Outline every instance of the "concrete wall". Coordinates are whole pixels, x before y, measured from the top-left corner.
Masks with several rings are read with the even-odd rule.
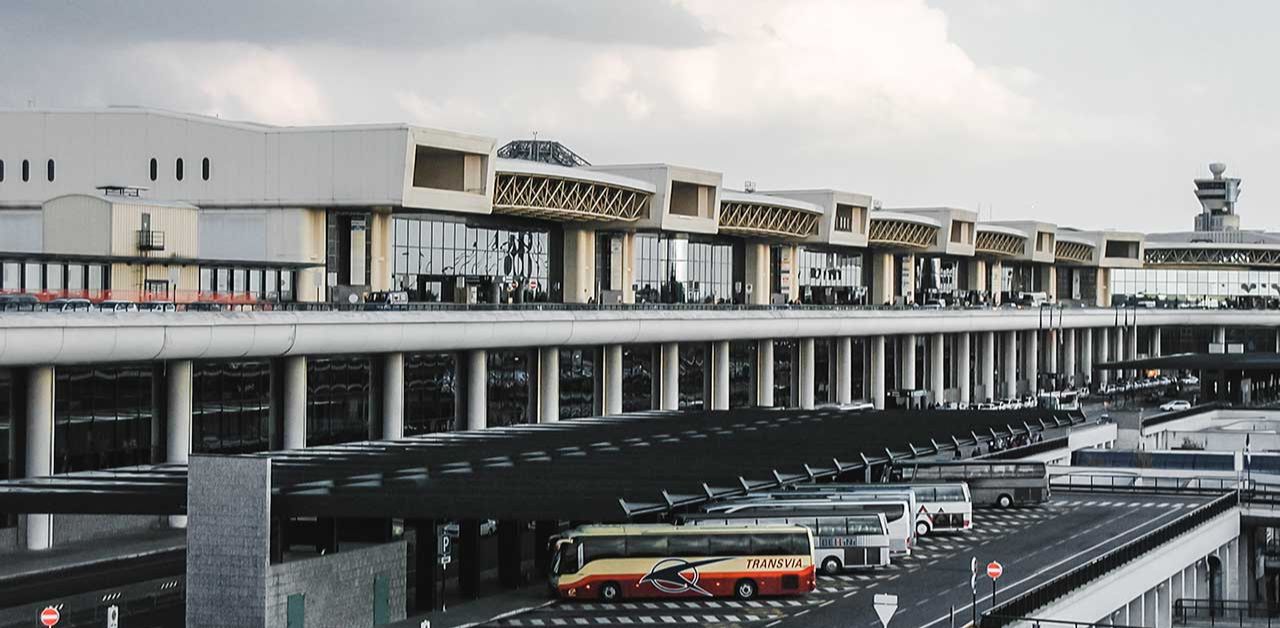
[[[336,553],[303,560],[271,565],[268,573],[266,596],[268,627],[286,627],[288,595],[302,593],[305,597],[305,625],[309,628],[372,626],[374,616],[374,579],[380,575],[388,579],[389,590],[388,605],[390,622],[405,619],[406,601],[406,544],[402,541],[349,550],[343,549]]]
[[[41,252],[43,248],[43,226],[42,213],[38,210],[0,210],[0,251],[13,252]]]
[[[186,585],[187,589],[186,624],[189,628],[240,628],[266,625],[266,599],[270,529],[270,459],[259,458],[192,455],[189,462],[187,556]]]

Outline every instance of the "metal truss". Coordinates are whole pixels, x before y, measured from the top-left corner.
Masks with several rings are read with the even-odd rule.
[[[999,232],[985,231],[979,229],[976,234],[975,241],[975,252],[1003,256],[1015,256],[1023,252],[1025,244],[1025,238],[1011,234]]]
[[[887,246],[919,248],[925,248],[934,244],[939,227],[913,222],[880,218],[873,214],[870,220],[868,239],[868,244],[874,246]]]
[[[1280,267],[1280,249],[1189,248],[1147,248],[1145,256],[1146,264],[1177,266],[1222,266],[1245,267]]]
[[[650,193],[612,185],[550,176],[497,172],[493,208],[495,213],[527,216],[537,218],[564,221],[635,221],[648,215],[651,199]]]
[[[804,238],[818,233],[820,215],[795,209],[770,205],[738,202],[722,202],[720,207],[719,228],[721,232],[743,235],[759,235],[792,238]]]
[[[591,164],[566,146],[556,141],[542,141],[534,139],[512,141],[498,149],[497,156],[501,158],[522,159],[530,161],[553,164],[567,167],[590,166]]]
[[[1076,242],[1066,241],[1060,239],[1055,242],[1055,257],[1057,261],[1070,262],[1085,264],[1092,261],[1094,247],[1086,244]]]

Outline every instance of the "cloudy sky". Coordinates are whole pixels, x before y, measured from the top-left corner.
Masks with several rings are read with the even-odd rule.
[[[663,161],[722,171],[729,187],[752,179],[761,188],[833,187],[872,194],[888,206],[949,205],[981,210],[983,219],[1038,218],[1086,228],[1189,229],[1197,207],[1190,184],[1210,160],[1224,160],[1244,182],[1241,210],[1246,228],[1280,228],[1280,182],[1268,174],[1280,166],[1280,81],[1274,80],[1280,3],[1185,0],[476,0],[262,2],[258,0],[121,0],[83,4],[61,0],[6,0],[0,7],[0,108],[58,108],[137,104],[281,124],[403,122],[495,136],[502,141],[532,134],[561,140],[595,163]]]

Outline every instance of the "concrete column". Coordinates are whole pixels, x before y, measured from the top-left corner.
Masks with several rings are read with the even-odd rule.
[[[1138,331],[1136,325],[1127,329],[1126,339],[1127,343],[1125,350],[1125,360],[1137,360],[1138,356]],[[1134,378],[1138,377],[1139,371],[1136,369],[1130,369],[1128,372],[1130,378]]]
[[[1002,262],[994,259],[990,264],[990,279],[989,284],[992,295],[992,304],[999,305],[1002,299],[1001,295],[1003,286],[1003,281],[1004,275]]]
[[[563,233],[563,267],[564,271],[563,297],[565,303],[585,303],[595,296],[595,231],[591,229],[571,228],[566,227]]]
[[[604,414],[609,415],[615,415],[623,413],[623,345],[605,345],[604,350],[604,365],[605,378],[604,393],[605,397]]]
[[[464,358],[466,362],[466,430],[471,431],[484,430],[487,426],[487,387],[488,383],[487,364],[487,351],[482,349],[475,349],[464,352]]]
[[[798,390],[799,405],[800,409],[813,409],[815,405],[815,376],[814,357],[815,351],[813,338],[802,338],[797,342],[799,359],[799,373]]]
[[[770,261],[770,245],[766,243],[748,241],[744,246],[745,271],[744,276],[745,283],[751,287],[746,299],[747,304],[766,305],[770,303],[771,292]]]
[[[944,359],[945,351],[945,335],[941,333],[930,334],[929,352],[930,372],[929,388],[931,392],[931,402],[936,404],[945,400],[945,363]]]
[[[660,410],[679,410],[679,343],[662,343],[660,347],[660,360],[661,364],[660,373],[661,382],[660,391]]]
[[[847,337],[838,337],[835,341],[834,359],[835,363],[835,381],[832,386],[835,392],[835,402],[839,404],[848,404],[852,402],[852,364],[853,358],[852,354],[853,338]]]
[[[900,296],[905,304],[911,304],[915,303],[915,289],[917,284],[916,269],[916,256],[913,254],[903,254],[901,267],[902,271],[901,276],[897,278],[901,281],[902,285],[900,286],[901,292]]]
[[[1045,292],[1050,302],[1057,302],[1057,280],[1056,267],[1052,263],[1040,265],[1037,271],[1040,275],[1041,290]]]
[[[774,403],[774,341],[770,339],[761,339],[756,342],[756,405],[760,407],[773,407]]]
[[[988,275],[987,264],[985,260],[980,258],[972,258],[966,261],[967,267],[967,281],[966,289],[977,292],[983,292],[987,290],[989,276]]]
[[[955,379],[958,389],[959,403],[972,403],[971,384],[971,366],[970,353],[971,335],[967,332],[962,332],[955,335],[954,351],[956,358]]]
[[[167,408],[165,461],[173,463],[187,463],[191,449],[192,411],[192,393],[193,363],[189,360],[175,360],[167,363],[165,377]]]
[[[1048,329],[1045,334],[1045,343],[1044,350],[1045,360],[1042,367],[1045,372],[1054,374],[1056,376],[1062,373],[1060,366],[1058,344],[1058,330],[1054,329]]]
[[[728,340],[709,343],[710,364],[705,367],[712,370],[713,374],[711,404],[711,410],[725,410],[729,409],[730,387],[730,344]]]
[[[916,337],[913,333],[900,336],[900,370],[899,387],[908,390],[913,390],[917,389],[916,368]]]
[[[382,383],[382,439],[398,439],[404,437],[404,417],[405,377],[404,372],[405,358],[403,353],[398,352],[383,355]]]
[[[1062,367],[1060,372],[1064,375],[1066,386],[1071,387],[1076,386],[1078,379],[1076,369],[1076,342],[1077,330],[1073,329],[1062,330],[1063,336],[1062,359]]]
[[[1024,369],[1024,376],[1028,385],[1027,391],[1033,395],[1037,394],[1039,387],[1039,337],[1040,333],[1037,329],[1025,332],[1025,343],[1023,349],[1025,366]]]
[[[1162,331],[1160,327],[1155,326],[1150,329],[1150,338],[1149,357],[1162,357]]]
[[[1003,376],[1004,384],[1003,397],[1008,398],[1018,397],[1017,380],[1017,331],[1006,331],[1003,337],[1003,359],[1004,371]]]
[[[285,449],[301,449],[306,447],[307,439],[307,358],[303,356],[289,356],[282,360],[283,376],[283,444]]]
[[[26,453],[25,478],[35,478],[51,476],[54,470],[54,393],[55,383],[54,368],[50,366],[28,368],[26,386]],[[52,516],[48,514],[31,514],[26,516],[26,550],[45,550],[51,548],[53,541]]]
[[[870,346],[870,362],[869,366],[870,380],[869,398],[876,409],[880,410],[885,408],[886,385],[885,356],[885,335],[870,336],[867,341]]]
[[[1225,326],[1220,326],[1213,329],[1213,343],[1222,344],[1226,344],[1227,330]]]
[[[897,278],[893,271],[894,267],[894,257],[892,253],[874,252],[870,252],[872,273],[870,291],[871,289],[871,298],[870,305],[882,305],[893,304],[897,293]]]
[[[993,400],[997,398],[995,369],[995,351],[996,339],[995,332],[987,331],[981,333],[980,349],[981,353],[979,362],[981,370],[982,400]]]
[[[559,371],[560,354],[558,345],[538,348],[538,384],[539,388],[538,399],[538,423],[557,422],[560,417]]]
[[[1079,379],[1079,383],[1082,387],[1090,384],[1093,380],[1093,354],[1094,356],[1093,339],[1094,331],[1088,328],[1078,330],[1080,344],[1079,359],[1080,357]]]
[[[1104,363],[1110,361],[1110,347],[1111,341],[1109,328],[1104,327],[1098,329],[1098,340],[1097,345],[1098,361]],[[1110,371],[1104,369],[1099,371],[1098,376],[1098,382],[1104,385],[1110,383],[1111,379]]]

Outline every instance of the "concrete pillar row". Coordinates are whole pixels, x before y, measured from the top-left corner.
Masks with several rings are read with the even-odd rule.
[[[815,363],[814,359],[815,353],[815,344],[813,338],[801,338],[798,343],[799,366],[798,390],[799,408],[804,409],[813,409],[815,405]]]
[[[886,338],[882,335],[878,335],[869,338],[870,352],[870,363],[868,368],[870,375],[870,389],[869,396],[874,407],[879,410],[885,408],[886,387],[885,354],[886,349],[885,342]]]
[[[55,374],[52,365],[28,368],[26,382],[26,453],[25,478],[36,478],[54,475],[54,420]],[[52,515],[47,514],[26,514],[26,549],[31,550],[45,550],[51,548],[53,541]]]
[[[660,401],[659,410],[679,410],[679,343],[662,343],[660,347]]]
[[[1097,355],[1098,361],[1104,363],[1110,361],[1110,328],[1103,327],[1097,330],[1098,336],[1097,343]],[[1108,384],[1111,380],[1110,372],[1104,369],[1098,371],[1098,383],[1102,385]]]
[[[1023,348],[1024,368],[1024,377],[1027,383],[1027,390],[1029,394],[1035,395],[1039,389],[1039,341],[1040,333],[1037,329],[1025,332],[1025,343]]]
[[[832,387],[835,392],[835,403],[840,404],[848,404],[852,402],[852,369],[853,357],[852,353],[853,339],[847,336],[836,338],[835,343],[835,381]]]
[[[1018,367],[1017,360],[1017,331],[1008,331],[1004,333],[1003,360],[1004,371],[1003,376],[1004,383],[1003,398],[1013,398],[1018,396],[1017,385],[1018,381],[1017,376]]]
[[[930,401],[935,404],[943,402],[945,398],[945,364],[944,360],[945,350],[945,335],[941,333],[930,334],[928,356],[930,365],[929,386],[931,397]]]
[[[538,423],[557,422],[560,418],[560,399],[559,384],[560,368],[559,370],[560,354],[558,345],[538,348]]]
[[[970,356],[971,334],[967,332],[956,333],[953,351],[956,357],[955,380],[957,384],[959,403],[969,403],[973,402],[971,391],[971,360]]]
[[[710,342],[710,365],[705,366],[713,371],[711,410],[725,410],[729,409],[730,387],[730,345],[729,340]]]
[[[290,356],[283,359],[281,364],[283,371],[283,392],[282,396],[283,418],[282,434],[284,449],[301,449],[306,447],[307,437],[307,358],[303,356]]]
[[[756,387],[756,406],[761,407],[774,407],[774,341],[770,339],[763,339],[756,342],[756,371],[755,375]]]

